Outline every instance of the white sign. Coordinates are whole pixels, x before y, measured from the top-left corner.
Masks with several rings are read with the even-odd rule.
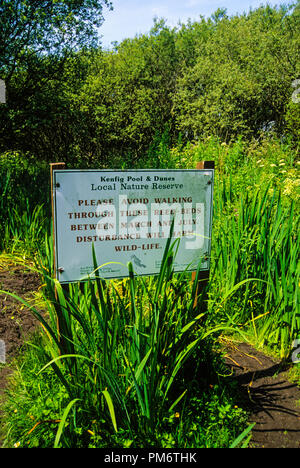
[[[208,270],[210,261],[212,212],[214,171],[210,169],[203,170],[140,170],[122,171],[100,170],[53,170],[54,222],[57,278],[62,283],[81,281],[94,276],[92,245],[94,245],[100,276],[104,278],[122,278],[128,276],[127,262],[131,262],[137,275],[150,275],[159,273],[161,262],[173,219],[174,223],[173,237],[180,240],[174,264],[175,272],[196,270],[202,257],[202,270]]]

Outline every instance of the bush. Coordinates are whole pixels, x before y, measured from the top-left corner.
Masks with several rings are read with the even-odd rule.
[[[19,152],[6,152],[0,156],[0,251],[4,248],[9,249],[11,240],[18,240],[19,243],[27,237],[27,244],[30,237],[29,244],[33,247],[34,242],[42,231],[48,229],[51,217],[50,204],[50,175],[49,166],[44,163],[37,163],[33,157],[29,155],[25,155]],[[30,224],[35,220],[35,226]]]

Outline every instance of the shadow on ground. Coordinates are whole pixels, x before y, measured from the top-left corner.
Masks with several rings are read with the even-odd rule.
[[[251,414],[250,421],[256,423],[252,433],[251,446],[258,448],[300,448],[300,388],[286,379],[286,366],[274,361],[245,343],[241,343],[235,347],[228,349],[225,359],[227,364],[233,372],[234,378],[241,387],[243,399],[240,404],[247,407]]]

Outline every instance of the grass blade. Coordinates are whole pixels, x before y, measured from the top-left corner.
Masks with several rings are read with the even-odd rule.
[[[73,399],[68,405],[65,410],[62,418],[59,425],[56,436],[54,444],[54,448],[58,448],[59,443],[62,435],[65,424],[70,411],[77,401],[81,400],[77,398],[78,399]]]

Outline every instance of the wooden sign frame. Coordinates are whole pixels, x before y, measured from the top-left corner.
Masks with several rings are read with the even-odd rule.
[[[54,279],[56,276],[56,250],[54,234],[54,190],[55,192],[54,182],[53,171],[57,169],[65,169],[66,165],[64,162],[60,162],[56,163],[51,163],[50,166],[50,171],[51,191],[51,200],[52,218],[52,222],[53,242],[53,263]]]
[[[52,163],[50,165],[51,189],[51,195],[52,217],[53,239],[53,254],[54,266],[53,264],[54,277],[56,277],[56,249],[54,237],[54,192],[56,187],[53,186],[54,182],[53,171],[58,169],[63,171],[66,167],[66,163],[62,162]],[[198,279],[197,292],[195,301],[194,306],[197,307],[197,299],[200,295],[206,288],[208,284],[209,280],[210,270],[199,271]],[[215,167],[214,161],[201,161],[196,164],[196,169],[201,170],[210,169],[214,169]],[[196,278],[196,271],[191,273],[191,278],[194,282]]]
[[[199,296],[203,293],[205,296],[203,301],[207,301],[207,289],[209,281],[210,274],[210,270],[209,269],[204,271],[199,271],[197,289],[196,296],[194,304],[194,309],[195,307],[196,309]],[[201,161],[196,164],[196,169],[202,170],[205,169],[215,169],[215,162],[213,161]],[[193,272],[191,278],[193,282],[196,280],[196,272],[197,271]]]

